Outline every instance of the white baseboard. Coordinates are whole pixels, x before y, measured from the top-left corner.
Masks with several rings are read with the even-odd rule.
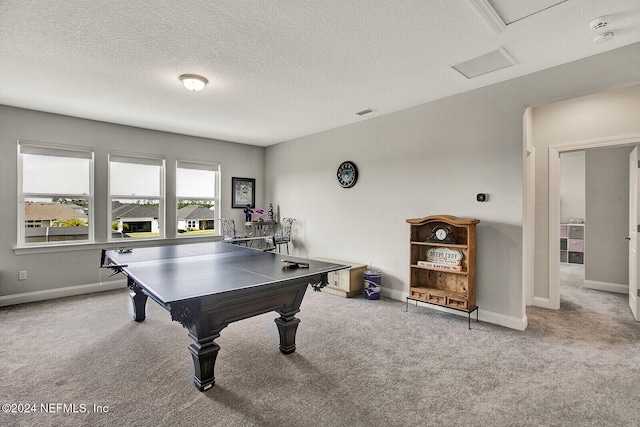
[[[0,296],[0,307],[25,303],[41,301],[59,298],[111,290],[124,288],[128,285],[126,279],[121,279],[102,283],[98,283],[75,286],[23,293],[11,295]]]
[[[517,330],[524,331],[528,325],[526,314],[522,318],[518,318],[485,310],[481,308],[477,312],[479,320]],[[407,292],[400,291],[393,289],[387,289],[382,286],[381,291],[382,296],[401,301],[405,301],[408,294]],[[436,310],[465,317],[469,316],[466,313],[444,307],[428,304],[422,304],[418,301],[418,305],[430,308]],[[415,305],[415,301],[411,301],[410,303]],[[474,313],[471,317],[475,317]]]
[[[537,307],[548,309],[558,309],[556,308],[552,307],[551,303],[549,299],[550,298],[545,298],[533,296],[532,298],[531,305]]]
[[[624,294],[629,294],[629,289],[628,285],[619,284],[606,282],[595,281],[589,280],[584,280],[583,285],[584,288]]]

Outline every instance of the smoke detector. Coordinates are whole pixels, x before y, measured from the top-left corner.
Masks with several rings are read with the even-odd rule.
[[[592,20],[589,26],[590,26],[591,30],[596,31],[600,31],[604,29],[609,23],[610,17],[608,16],[603,16]]]
[[[600,43],[604,43],[610,40],[614,37],[614,33],[612,32],[606,32],[597,35],[593,37],[593,43],[600,44]]]
[[[603,16],[592,20],[589,26],[591,30],[597,32],[592,39],[593,43],[598,44],[606,42],[610,40],[614,37],[614,31],[605,31],[605,30],[609,24],[610,16]]]

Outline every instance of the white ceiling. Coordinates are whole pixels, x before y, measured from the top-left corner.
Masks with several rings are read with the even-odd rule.
[[[640,1],[636,0],[384,0],[193,0],[144,2],[127,0],[68,0],[60,1],[0,0],[0,104],[209,138],[265,146],[363,120],[538,71],[640,41]],[[450,66],[500,49],[516,64],[469,80]],[[612,16],[606,30],[616,34],[608,43],[594,44],[589,22],[602,15]],[[179,75],[191,72],[205,76],[210,82],[203,92],[189,92],[180,84]],[[354,114],[369,107],[377,111],[363,116]]]

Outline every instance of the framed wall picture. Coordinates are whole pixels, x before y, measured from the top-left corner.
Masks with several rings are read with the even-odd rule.
[[[249,178],[244,178],[232,177],[232,208],[244,208],[248,205],[255,207],[255,179]]]

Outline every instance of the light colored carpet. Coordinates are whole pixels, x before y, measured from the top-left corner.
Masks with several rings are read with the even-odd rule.
[[[640,326],[632,319],[626,296],[580,288],[580,271],[563,271],[562,310],[528,309],[529,329],[520,332],[473,320],[469,331],[466,318],[411,305],[405,314],[405,303],[387,299],[372,302],[361,297],[347,299],[308,290],[301,308],[296,353],[281,355],[274,312],[231,324],[216,341],[221,347],[216,366],[216,386],[203,394],[193,386],[193,365],[187,347],[191,342],[185,330],[151,299],[147,304],[148,317],[141,325],[131,320],[127,309],[128,291],[122,290],[0,309],[0,395],[3,403],[36,404],[36,414],[0,413],[0,425],[39,426],[180,426],[184,425],[247,426],[640,426]],[[41,404],[85,405],[86,413],[42,413]],[[108,408],[108,413],[94,413],[93,404]]]

